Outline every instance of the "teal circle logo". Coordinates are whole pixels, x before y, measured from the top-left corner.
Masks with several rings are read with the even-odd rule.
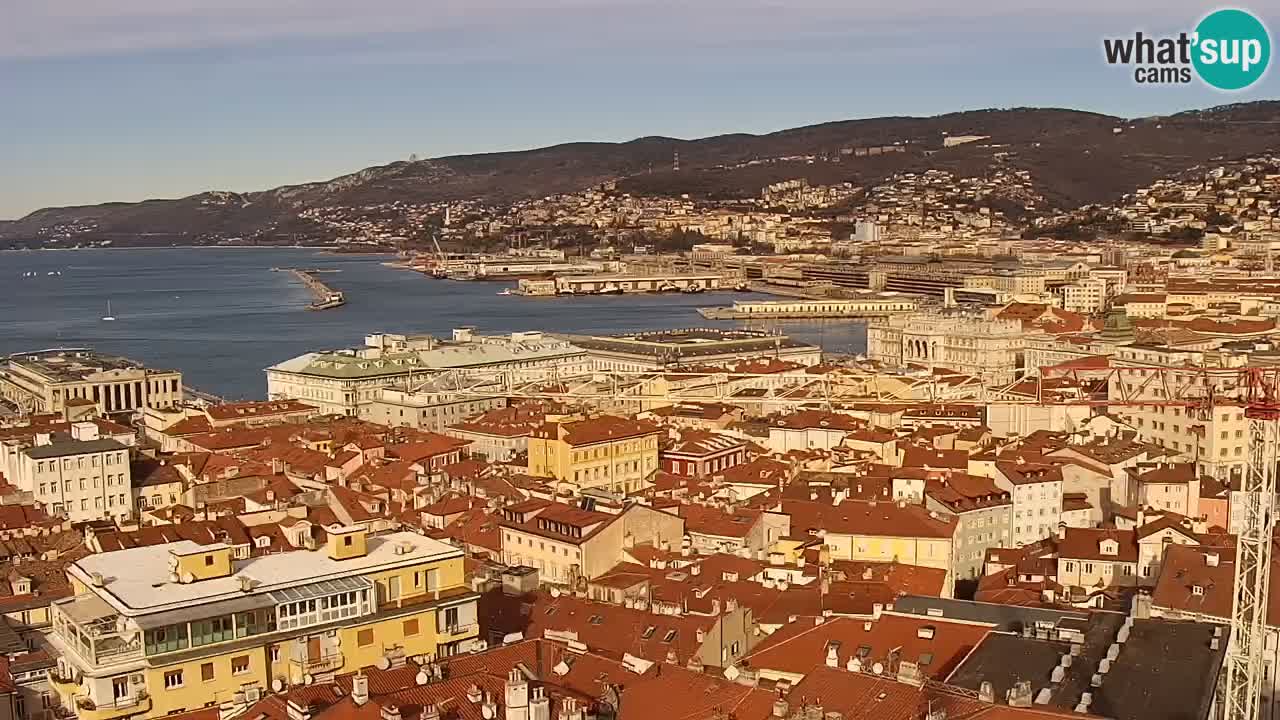
[[[1221,90],[1239,90],[1250,86],[1262,77],[1268,65],[1271,53],[1271,42],[1266,27],[1250,13],[1237,9],[1222,9],[1207,15],[1196,27],[1192,60],[1197,73],[1206,84]]]

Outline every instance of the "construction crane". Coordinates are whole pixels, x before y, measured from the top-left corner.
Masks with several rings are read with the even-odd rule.
[[[693,368],[630,372],[610,371],[564,376],[553,370],[451,371],[454,392],[474,397],[588,402],[606,400],[647,403],[651,407],[687,402],[760,402],[760,397],[742,397],[736,394],[746,387],[767,387],[773,395],[764,402],[780,406],[856,407],[873,403],[932,404],[984,406],[995,403],[1036,406],[1135,407],[1177,407],[1208,420],[1217,407],[1242,407],[1249,426],[1248,467],[1242,475],[1233,598],[1230,623],[1231,635],[1223,671],[1223,720],[1257,720],[1260,710],[1277,481],[1280,470],[1280,367],[1211,368],[1117,364],[1089,370],[1043,368],[1040,375],[993,387],[966,375],[953,373],[892,376],[891,388],[875,381],[876,373],[841,372],[772,374],[717,372]],[[684,384],[656,383],[655,378],[693,380]]]
[[[1269,580],[1275,519],[1274,514],[1278,452],[1280,448],[1280,402],[1274,373],[1251,369],[1248,373],[1246,414],[1249,424],[1249,467],[1242,481],[1242,508],[1245,520],[1239,524],[1235,570],[1230,644],[1227,659],[1223,717],[1227,720],[1254,720],[1260,716],[1266,626],[1269,601]]]

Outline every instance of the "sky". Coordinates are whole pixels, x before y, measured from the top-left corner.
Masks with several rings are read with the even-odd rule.
[[[0,0],[0,219],[17,218],[39,207],[176,197],[212,189],[246,191],[317,180],[400,159],[525,148],[579,140],[623,141],[651,134],[689,138],[732,132],[763,132],[840,119],[889,115],[924,115],[989,107],[1036,106],[1068,107],[1131,117],[1280,96],[1280,70],[1243,92],[1223,93],[1200,86],[1135,86],[1129,71],[1104,64],[1102,38],[1187,30],[1216,5],[1179,0],[991,0],[963,4],[949,0],[401,0]],[[1280,17],[1268,18],[1260,4],[1252,8],[1277,36]]]

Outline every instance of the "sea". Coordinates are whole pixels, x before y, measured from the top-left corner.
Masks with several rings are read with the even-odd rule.
[[[865,325],[837,320],[742,322],[705,320],[695,308],[729,304],[736,298],[761,296],[731,292],[539,298],[498,295],[515,282],[441,280],[397,267],[393,256],[337,254],[316,249],[274,248],[168,248],[164,249],[103,249],[0,252],[0,355],[57,347],[83,347],[131,358],[153,367],[182,370],[185,384],[227,399],[261,399],[265,394],[265,367],[305,352],[361,345],[365,335],[376,332],[449,334],[454,327],[473,326],[481,335],[530,330],[570,333],[610,333],[686,327],[748,327],[778,330],[831,352],[854,354],[866,352]],[[337,271],[321,275],[325,283],[345,293],[347,305],[336,309],[309,312],[310,292],[290,273],[271,270],[292,267]],[[109,305],[114,321],[104,321]]]

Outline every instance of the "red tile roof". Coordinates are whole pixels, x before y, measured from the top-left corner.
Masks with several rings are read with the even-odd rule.
[[[919,505],[874,501],[846,501],[834,506],[817,502],[787,499],[782,502],[782,511],[791,516],[792,535],[796,535],[810,530],[825,529],[828,533],[890,537],[953,538],[958,522],[956,517],[932,512]]]
[[[858,656],[866,668],[877,661],[889,666],[891,652],[897,649],[900,660],[916,662],[928,654],[930,661],[921,668],[929,677],[944,679],[988,633],[995,626],[982,624],[953,622],[939,618],[884,613],[877,620],[833,617],[819,624],[797,622],[783,627],[764,640],[746,658],[754,668],[804,676],[815,667],[826,664],[829,651],[836,643],[837,664],[843,668],[850,659]]]

